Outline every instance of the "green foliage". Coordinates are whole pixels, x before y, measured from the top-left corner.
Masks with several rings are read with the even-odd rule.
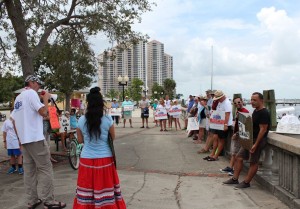
[[[161,86],[156,82],[154,82],[152,88],[152,95],[153,99],[160,99],[158,98],[163,97],[164,93],[164,88]]]
[[[131,99],[132,97],[133,101],[136,101],[137,102],[141,100],[142,96],[142,87],[140,87],[144,84],[143,81],[138,78],[133,78],[131,82],[131,87],[130,85],[129,90],[131,93]]]
[[[114,98],[118,98],[119,94],[119,92],[118,91],[114,89],[110,89],[106,95],[106,97],[110,98],[111,100],[112,102]]]
[[[172,100],[174,98],[174,94],[176,86],[176,82],[172,79],[168,78],[166,79],[165,79],[163,83],[165,94],[165,95],[169,95],[169,98]]]
[[[96,65],[96,61],[94,57],[94,54],[85,40],[82,34],[78,34],[71,30],[70,31],[66,31],[58,36],[56,41],[53,45],[47,44],[42,52],[34,61],[34,65],[36,73],[44,80],[46,87],[51,90],[54,89],[65,94],[66,100],[66,107],[69,107],[69,100],[71,95],[74,90],[79,90],[84,88],[89,87],[97,71]]]
[[[101,32],[111,40],[116,42],[125,47],[129,44],[137,42],[139,40],[146,40],[148,37],[132,30],[132,24],[141,21],[142,14],[151,10],[153,3],[149,3],[148,0],[115,0],[111,1],[95,0],[74,0],[70,1],[52,0],[45,0],[41,1],[33,0],[4,0],[0,2],[0,31],[5,31],[6,37],[2,38],[0,42],[0,59],[8,56],[6,50],[14,49],[19,56],[22,66],[23,75],[25,78],[28,74],[32,74],[34,70],[32,60],[37,57],[43,49],[47,43],[52,43],[56,36],[70,29],[75,31],[80,34],[84,34],[84,37],[95,35]],[[6,62],[11,59],[5,59]]]
[[[12,74],[8,73],[6,73],[3,77],[0,73],[0,102],[7,102],[12,101],[15,95],[14,92],[15,91],[23,87],[24,87],[24,81],[22,77],[18,76],[13,76]]]

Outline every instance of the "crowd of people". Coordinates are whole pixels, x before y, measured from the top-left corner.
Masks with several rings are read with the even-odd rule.
[[[233,185],[237,188],[247,188],[258,169],[258,163],[262,149],[265,147],[270,123],[270,117],[268,111],[263,105],[263,95],[258,92],[254,92],[251,97],[251,103],[254,110],[252,115],[253,127],[253,144],[250,151],[243,147],[238,140],[239,134],[238,117],[240,113],[250,113],[243,105],[243,100],[239,97],[233,98],[233,104],[236,110],[234,115],[232,111],[232,103],[221,90],[213,91],[207,90],[205,96],[189,96],[189,100],[184,104],[179,104],[176,99],[170,100],[167,94],[165,98],[155,99],[152,104],[145,96],[138,104],[141,114],[142,123],[140,128],[149,128],[150,124],[149,119],[150,109],[153,109],[153,122],[156,127],[160,127],[160,131],[170,131],[174,123],[175,130],[187,130],[188,136],[193,137],[195,143],[204,145],[197,153],[210,153],[203,159],[209,162],[217,161],[224,148],[225,141],[231,136],[231,157],[230,164],[225,168],[219,171],[228,172],[232,177],[223,183],[227,185]],[[54,199],[53,170],[51,161],[55,162],[50,153],[49,133],[51,129],[49,121],[48,105],[51,95],[46,92],[40,95],[36,94],[43,83],[35,75],[29,75],[25,81],[25,90],[16,97],[11,117],[6,120],[2,127],[4,145],[11,159],[11,166],[7,174],[17,172],[24,175],[24,184],[28,203],[27,207],[32,209],[43,203],[45,208],[65,208],[66,204]],[[64,113],[70,121],[71,129],[76,130],[78,142],[84,144],[80,159],[76,195],[73,208],[85,208],[90,205],[94,208],[110,205],[115,208],[126,208],[121,192],[119,179],[113,157],[113,150],[108,141],[115,138],[114,122],[117,126],[121,121],[120,116],[110,116],[99,88],[93,87],[87,97],[87,108],[82,104],[79,110],[83,114],[77,122],[76,109]],[[120,106],[123,120],[123,128],[125,128],[127,119],[132,129],[132,118],[133,104],[127,95]],[[224,113],[222,128],[214,128],[210,125],[215,111]],[[239,176],[242,169],[244,160],[249,160],[250,166],[246,178],[239,183]],[[184,121],[184,127],[181,129],[180,117],[182,110],[187,112]],[[189,129],[190,118],[197,122],[197,129]],[[119,108],[119,104],[114,100],[110,108]],[[61,136],[63,146],[66,137],[63,132]],[[38,184],[42,189],[40,196],[37,189]]]

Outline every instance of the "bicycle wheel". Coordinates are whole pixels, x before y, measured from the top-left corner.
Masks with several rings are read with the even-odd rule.
[[[74,170],[77,170],[79,166],[79,164],[80,156],[78,152],[77,154],[77,142],[76,144],[75,140],[72,140],[69,145],[70,146],[69,149],[69,154],[68,159],[69,157],[69,162],[71,166]]]

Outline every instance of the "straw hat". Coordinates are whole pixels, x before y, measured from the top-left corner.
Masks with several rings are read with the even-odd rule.
[[[214,95],[213,101],[214,99],[214,101],[220,99],[226,95],[220,90],[217,90]]]

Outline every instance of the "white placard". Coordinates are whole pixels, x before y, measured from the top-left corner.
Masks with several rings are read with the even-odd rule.
[[[225,111],[215,111],[215,110],[211,112],[210,119],[210,128],[213,129],[220,130],[224,130],[225,118]]]
[[[164,109],[158,109],[160,110],[157,109],[155,113],[155,120],[160,120],[169,118],[167,116],[167,110],[163,108]]]
[[[188,132],[190,130],[199,130],[199,124],[196,118],[194,117],[189,117],[188,120],[188,124],[187,128]]]
[[[109,110],[109,114],[112,116],[121,116],[122,115],[122,111],[121,108],[112,108]]]
[[[126,111],[133,111],[133,105],[124,105],[123,110]]]
[[[60,117],[59,118],[60,127],[59,132],[61,133],[70,131],[70,119],[68,118],[64,115],[63,115]]]
[[[170,110],[168,112],[170,116],[180,116],[181,114],[181,107],[179,106],[172,106]]]

